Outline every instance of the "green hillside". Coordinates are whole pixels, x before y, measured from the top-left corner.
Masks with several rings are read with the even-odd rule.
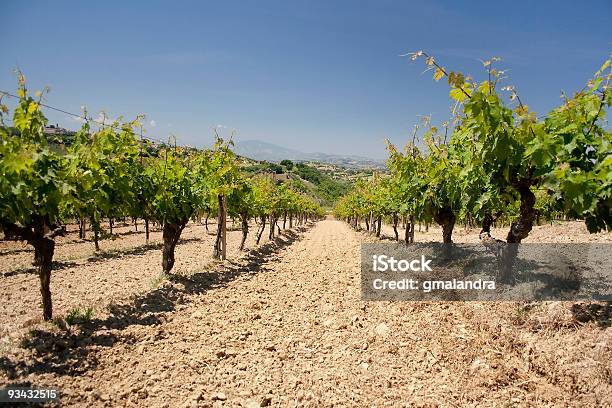
[[[295,163],[289,160],[282,160],[280,164],[264,161],[253,161],[247,159],[243,168],[244,171],[251,174],[273,174],[279,180],[289,183],[297,190],[307,193],[315,198],[324,206],[329,208],[333,206],[338,199],[349,191],[352,184],[350,181],[334,177],[332,173],[327,171],[323,171],[311,165],[299,162]]]

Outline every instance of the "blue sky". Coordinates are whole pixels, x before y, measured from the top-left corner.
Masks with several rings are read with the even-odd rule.
[[[446,67],[478,76],[484,74],[479,59],[502,56],[501,68],[507,69],[524,102],[541,114],[558,104],[561,89],[569,92],[581,88],[612,50],[612,1],[499,2],[493,1],[217,1],[211,2],[171,1],[126,2],[0,1],[0,89],[14,91],[16,86],[15,67],[22,69],[32,90],[51,87],[46,103],[76,112],[85,104],[95,116],[102,109],[112,118],[122,115],[129,119],[140,113],[147,114],[148,136],[165,139],[172,132],[180,143],[204,146],[212,140],[211,128],[220,125],[224,134],[235,128],[239,139],[258,139],[305,151],[353,154],[385,158],[384,138],[403,146],[419,115],[432,115],[433,121],[442,122],[449,117],[448,86],[432,82],[430,73],[422,75],[423,65],[398,55],[424,48]],[[65,115],[48,112],[50,121],[76,130],[80,123]]]

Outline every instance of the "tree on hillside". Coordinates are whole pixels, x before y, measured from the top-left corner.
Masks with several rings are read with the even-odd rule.
[[[287,170],[291,171],[293,168],[294,164],[291,160],[285,159],[280,162],[280,165],[284,166]]]

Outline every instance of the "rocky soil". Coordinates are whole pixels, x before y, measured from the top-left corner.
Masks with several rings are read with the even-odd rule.
[[[261,407],[311,406],[612,406],[612,331],[602,322],[579,323],[570,311],[571,303],[551,302],[527,305],[517,303],[369,302],[360,301],[360,243],[373,241],[374,237],[353,231],[341,221],[327,220],[285,232],[278,240],[256,247],[250,240],[248,253],[230,252],[231,262],[211,262],[212,240],[200,226],[191,226],[178,248],[176,274],[164,280],[155,279],[159,274],[160,250],[137,250],[118,248],[119,255],[92,260],[81,258],[54,273],[53,284],[57,313],[61,315],[76,304],[97,307],[95,317],[74,327],[37,322],[39,300],[36,277],[23,272],[0,277],[2,305],[0,356],[0,385],[56,386],[63,390],[63,406],[192,407],[203,406]],[[534,231],[534,239],[552,239],[567,233],[576,238],[580,227],[565,224]],[[1,255],[6,272],[17,266],[13,253]],[[584,235],[590,239],[609,241],[610,234]],[[236,248],[240,232],[231,233],[229,247]],[[457,240],[470,241],[472,235],[457,233]],[[67,257],[76,252],[66,248],[57,251]],[[427,234],[417,235],[417,240],[426,240]]]

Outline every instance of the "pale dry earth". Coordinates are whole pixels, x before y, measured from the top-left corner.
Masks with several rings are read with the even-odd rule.
[[[60,311],[75,301],[59,299],[70,294],[102,304],[120,292],[112,307],[99,310],[92,321],[66,331],[48,324],[32,324],[37,330],[26,336],[19,347],[9,338],[0,354],[0,386],[17,383],[61,387],[65,406],[109,406],[158,407],[193,406],[359,406],[612,406],[612,331],[594,322],[579,325],[572,317],[567,303],[551,302],[524,307],[518,303],[366,302],[360,300],[359,268],[361,243],[376,240],[369,235],[355,232],[341,221],[325,220],[314,225],[285,232],[279,240],[265,244],[242,255],[235,251],[229,255],[234,260],[215,265],[210,258],[213,238],[206,235],[194,225],[177,251],[177,274],[154,290],[146,280],[159,274],[159,250],[80,264],[54,272],[55,300]],[[3,324],[21,328],[38,304],[36,284],[30,284],[4,306]],[[564,224],[535,228],[533,239],[539,242],[554,242],[567,234],[582,239],[610,240],[610,234],[587,235],[579,225]],[[417,234],[417,240],[439,240],[440,233],[431,227],[427,234]],[[459,242],[471,241],[472,234],[458,229],[454,239]],[[8,309],[26,310],[5,322]],[[230,234],[230,248],[237,248],[238,232]],[[121,276],[99,290],[93,290],[113,276]],[[138,281],[131,287],[127,277],[134,277]],[[2,296],[7,294],[3,277]]]
[[[94,243],[89,240],[80,240],[74,227],[70,227],[68,236],[58,238],[54,259],[55,267],[52,276],[51,285],[55,315],[60,316],[77,307],[101,309],[139,293],[150,291],[161,281],[161,232],[155,229],[150,234],[149,246],[145,245],[144,225],[140,225],[137,233],[132,225],[115,228],[115,239],[107,239],[100,241],[101,252],[96,253]],[[0,241],[0,298],[4,300],[0,305],[0,338],[9,334],[21,334],[19,328],[27,328],[40,321],[42,311],[40,303],[39,283],[35,268],[32,266],[33,250],[27,243]],[[181,236],[181,243],[177,246],[175,272],[187,274],[203,270],[211,264],[215,237],[216,225],[211,221],[208,232],[203,224],[189,223]],[[228,234],[228,257],[240,256],[238,249],[242,232],[231,229]],[[252,224],[246,247],[254,247],[256,225]],[[267,242],[267,229],[261,241]]]

